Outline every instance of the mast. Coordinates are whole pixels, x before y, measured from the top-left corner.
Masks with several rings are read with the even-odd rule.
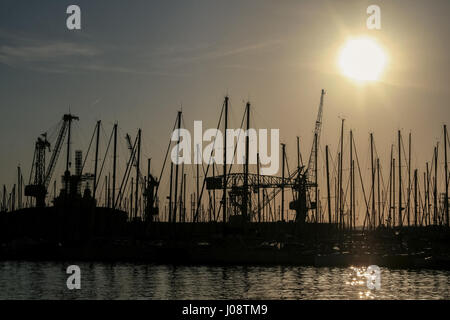
[[[249,208],[249,197],[248,199],[249,193],[248,186],[249,164],[249,140],[250,118],[250,102],[247,102],[246,106],[247,120],[247,132],[246,136],[245,153],[245,157],[244,178],[244,203],[245,201],[244,208],[244,219],[246,222],[248,218]]]
[[[328,221],[331,225],[332,222],[331,213],[331,203],[330,190],[329,171],[329,154],[328,145],[326,145],[326,169],[327,187],[327,194],[328,212]]]
[[[149,158],[147,164],[148,164],[147,169],[147,173],[146,194],[146,199],[145,216],[145,220],[150,219],[148,220],[153,221],[153,207],[154,201],[157,199],[154,199],[153,188],[151,188],[151,158]]]
[[[423,178],[424,196],[424,202],[423,213],[421,221],[421,225],[423,220],[424,220],[424,224],[425,226],[429,225],[428,220],[428,204],[427,197],[428,193],[427,182],[427,177],[426,172],[423,172]]]
[[[435,171],[434,180],[434,215],[433,219],[434,221],[434,225],[437,225],[437,213],[438,215],[437,206],[437,178],[438,154],[438,144],[434,149],[434,162],[435,160],[434,167]]]
[[[380,221],[381,215],[381,204],[380,181],[380,160],[377,156],[377,192],[378,208],[377,212],[378,220],[378,225],[382,224],[381,223],[381,219]]]
[[[352,130],[350,130],[350,229],[354,228],[352,216],[353,214],[353,200],[354,196],[353,191],[353,150],[352,142],[353,136]],[[328,167],[327,170],[328,171]],[[327,173],[328,176],[328,172]]]
[[[429,164],[430,163],[426,162],[426,197],[427,209],[428,225],[431,225],[431,220],[430,209],[431,205],[430,200],[430,177]]]
[[[182,222],[186,222],[186,174],[184,174],[183,183],[184,181],[183,190],[183,217]]]
[[[64,121],[68,121],[68,134],[67,145],[66,164],[66,168],[64,180],[65,180],[65,192],[67,196],[69,192],[69,184],[70,174],[69,170],[70,164],[70,151],[71,131],[71,125],[72,119],[76,118],[69,114],[64,116]],[[94,196],[95,198],[95,194],[94,192]]]
[[[394,228],[396,224],[395,199],[395,188],[396,190],[395,181],[395,165],[396,161],[394,157],[393,159],[392,170],[392,180],[393,186],[392,184],[392,189],[393,211],[393,226]]]
[[[334,186],[335,184],[334,190],[335,204],[334,202],[335,208],[335,215],[334,220],[335,218],[335,222],[340,228],[340,221],[338,211],[338,184],[339,186],[337,177],[334,177]],[[339,156],[338,154],[338,158],[339,159]],[[338,160],[338,162],[340,161]],[[339,162],[338,164],[339,166]]]
[[[108,189],[107,198],[108,196],[107,201],[108,199],[107,203],[108,203],[107,207],[110,208],[111,206],[111,180],[110,173],[108,173]]]
[[[393,156],[392,145],[391,145],[390,164],[389,184],[389,204],[388,223],[389,227],[391,227],[392,221],[391,223],[392,215],[392,198],[393,182],[392,184],[393,178],[393,170],[392,172],[393,166]]]
[[[449,183],[448,179],[449,179],[448,174],[448,170],[447,149],[447,128],[445,124],[444,127],[444,154],[445,160],[444,158],[445,164],[444,163],[445,171],[445,193],[444,206],[446,218],[446,224],[448,228],[450,226],[449,215],[449,200],[448,193]]]
[[[112,195],[112,208],[115,209],[115,197],[116,181],[117,161],[117,123],[115,123],[114,126],[114,137],[113,156],[113,168]]]
[[[401,165],[401,133],[399,129],[398,131],[398,160],[399,188],[399,193],[398,197],[399,201],[398,206],[399,204],[398,213],[399,225],[401,228],[402,224],[402,184]]]
[[[353,220],[353,227],[356,228],[356,193],[355,174],[355,161],[352,155],[352,164],[351,162],[352,170],[352,184],[353,188],[352,192],[353,196],[353,202],[352,206],[353,210],[352,214]],[[355,149],[354,142],[353,134],[352,132],[350,143],[351,149],[352,151],[354,147]]]
[[[284,221],[284,190],[285,172],[285,145],[284,143],[280,144],[282,145],[282,177],[281,196],[281,220]]]
[[[183,161],[181,172],[181,178],[180,191],[180,195],[179,212],[179,222],[183,222],[183,198],[184,190],[183,190],[185,174],[184,173],[184,163]]]
[[[181,116],[182,112],[180,110],[178,113],[178,132],[177,151],[177,162],[175,165],[175,183],[174,188],[175,186],[174,199],[174,207],[173,218],[174,222],[176,222],[177,210],[177,205],[178,197],[177,199],[178,189],[178,175],[179,167],[178,163],[179,153],[180,133],[181,123]]]
[[[201,159],[197,159],[196,170],[196,196],[197,194],[196,200],[196,202],[198,205],[200,200],[199,195],[199,163]],[[197,149],[197,158],[200,154],[199,146],[198,144],[196,145]],[[213,177],[214,175],[214,162],[213,164]]]
[[[95,200],[96,195],[97,185],[98,163],[99,143],[100,134],[100,130],[101,120],[98,120],[97,122],[97,126],[96,145],[95,156],[94,175],[94,179],[93,194]],[[69,162],[69,146],[68,149],[68,158],[67,162]],[[69,125],[69,138],[70,136],[70,123]],[[68,171],[68,164],[66,170]],[[67,189],[66,187],[66,191],[67,193]]]
[[[20,209],[22,208],[22,192],[21,175],[21,169],[19,165],[18,168],[18,183],[17,200],[18,198],[17,208]]]
[[[408,145],[409,147],[408,166],[408,191],[407,202],[408,206],[407,210],[408,228],[410,225],[410,202],[411,184],[411,131],[409,134],[409,141]]]
[[[104,206],[107,207],[108,205],[107,200],[108,202],[108,175],[105,175],[105,199]],[[100,198],[101,200],[101,196],[100,194]]]
[[[417,169],[415,169],[414,174],[414,226],[417,227],[417,192]]]
[[[137,151],[136,170],[136,176],[135,205],[135,218],[139,217],[138,216],[138,212],[139,208],[138,209],[139,193],[139,185],[140,167],[140,163],[141,143],[141,129],[139,129],[138,132],[138,140]]]
[[[318,135],[316,132],[314,136],[315,144],[314,142],[315,150],[314,165],[315,193],[315,200],[316,204],[315,209],[315,221],[317,224],[318,220],[318,178],[317,174],[318,168],[317,169],[318,157]],[[284,184],[284,179],[283,182]]]
[[[133,177],[131,178],[130,193],[130,202],[129,200],[130,206],[130,211],[129,209],[130,215],[130,219],[133,220],[133,190],[134,184]]]
[[[223,164],[224,162],[223,169],[223,196],[222,194],[223,200],[222,199],[223,208],[223,223],[226,223],[227,211],[227,199],[226,195],[227,175],[227,137],[228,115],[228,103],[229,99],[227,95],[225,98],[225,105],[224,132],[224,155]]]
[[[338,199],[339,219],[341,227],[342,229],[342,222],[343,224],[342,217],[342,213],[343,208],[342,203],[342,180],[343,160],[343,141],[344,121],[346,119],[342,119],[341,130],[340,146],[339,161],[340,166],[339,167],[339,179],[338,184],[339,182]]]
[[[3,185],[3,204],[2,202],[3,208],[2,207],[3,211],[7,211],[7,206],[6,201],[7,203],[6,197],[7,199],[7,194],[6,185]]]
[[[216,216],[216,193],[214,188],[212,192],[213,194],[213,213],[214,219],[216,222],[217,217]],[[215,177],[215,163],[213,163],[213,177]],[[198,172],[198,169],[197,167],[197,171]],[[197,175],[199,174],[197,173]]]
[[[171,162],[170,177],[170,183],[169,200],[169,215],[168,219],[170,223],[171,222],[173,221],[172,208],[173,210],[172,203],[172,193],[173,187],[172,183],[173,179],[173,162]]]
[[[372,193],[371,198],[372,196],[372,226],[374,230],[376,225],[375,217],[376,213],[375,212],[375,175],[374,164],[373,145],[373,133],[370,133],[370,137],[371,157],[371,175],[372,187],[371,189]]]
[[[353,191],[353,210],[352,214],[353,218],[353,227],[356,228],[356,193],[355,174],[355,160],[352,160],[352,177],[353,183],[352,181]]]
[[[257,179],[258,187],[257,192],[258,190],[257,196],[258,208],[257,206],[258,214],[258,220],[259,224],[261,221],[261,214],[260,197],[260,166],[259,153],[257,153]]]
[[[16,190],[16,184],[14,184],[13,187],[11,194],[11,210],[12,212],[15,211],[15,206]]]

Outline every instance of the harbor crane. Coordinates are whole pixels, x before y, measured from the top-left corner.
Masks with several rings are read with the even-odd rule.
[[[63,144],[66,135],[68,135],[67,148],[67,156],[65,177],[69,176],[70,158],[70,146],[71,124],[72,120],[78,120],[79,118],[70,114],[65,114],[63,117],[62,122],[53,151],[51,151],[50,144],[47,139],[47,134],[45,133],[38,137],[35,145],[35,149],[29,183],[25,188],[25,196],[35,197],[37,207],[45,207],[45,200],[49,184],[52,178]],[[45,154],[47,149],[52,152],[47,169],[45,171]],[[32,181],[33,173],[34,175],[34,180]],[[66,182],[66,191],[68,186]]]
[[[257,174],[249,174],[247,164],[243,173],[231,173],[226,176],[218,176],[206,178],[206,185],[208,190],[222,189],[228,190],[232,205],[236,207],[242,214],[243,220],[251,220],[252,216],[258,215],[260,218],[260,213],[281,191],[283,200],[283,193],[285,188],[292,188],[294,199],[289,204],[289,208],[296,211],[295,221],[301,223],[305,221],[308,215],[309,210],[317,210],[317,153],[322,123],[323,105],[325,90],[321,89],[321,94],[317,118],[315,123],[314,138],[307,168],[300,166],[293,172],[289,176],[285,177],[283,172],[283,177],[269,176],[265,176]],[[266,189],[272,188],[272,192],[265,197],[261,203],[258,199],[258,206],[252,208],[251,199],[251,190],[257,193],[259,188]],[[311,200],[310,191],[311,188],[315,188],[315,197],[314,201]],[[247,131],[250,123],[248,108],[247,110]],[[283,150],[283,168],[286,160],[285,155]],[[248,153],[248,141],[246,141],[246,150]],[[246,215],[248,211],[251,215]],[[282,220],[284,216],[282,212]]]

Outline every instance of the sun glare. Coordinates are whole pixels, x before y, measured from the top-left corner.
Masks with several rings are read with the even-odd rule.
[[[339,66],[342,74],[352,79],[363,82],[364,81],[377,81],[385,68],[387,58],[385,52],[376,41],[370,38],[362,37],[364,38],[357,38],[348,40],[341,50],[339,57]]]

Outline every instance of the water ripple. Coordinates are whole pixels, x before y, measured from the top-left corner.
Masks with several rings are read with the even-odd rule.
[[[381,268],[381,290],[371,290],[367,288],[365,273],[366,268],[324,268],[275,266],[271,267],[255,266],[183,266],[118,263],[114,264],[98,263],[77,263],[81,269],[81,290],[68,290],[66,286],[67,275],[66,270],[68,263],[46,262],[22,262],[9,261],[0,263],[0,299],[185,299],[360,299],[449,299],[450,272],[431,270],[401,270]]]

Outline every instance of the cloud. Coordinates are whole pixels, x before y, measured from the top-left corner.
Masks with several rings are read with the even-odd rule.
[[[54,43],[50,43],[31,45],[6,45],[0,46],[0,61],[7,63],[35,62],[46,61],[73,56],[94,56],[100,53],[96,49],[86,46],[82,46],[78,44],[66,42],[56,42]]]
[[[100,55],[101,51],[94,47],[83,43],[78,43],[61,40],[46,40],[35,37],[31,38],[20,34],[17,34],[0,29],[0,38],[4,44],[0,46],[0,64],[4,64],[13,67],[20,67],[38,71],[51,72],[60,72],[64,69],[60,65],[68,59],[88,58]]]
[[[172,62],[180,63],[201,62],[201,61],[219,59],[242,54],[247,54],[253,52],[258,52],[262,49],[272,47],[281,43],[281,40],[277,39],[278,40],[271,40],[260,42],[241,45],[242,46],[227,47],[221,46],[223,47],[203,47],[209,50],[205,50],[196,54],[195,53],[189,56],[185,54],[183,54],[173,59],[172,58]]]
[[[97,43],[93,43],[91,39],[84,37],[71,41],[64,39],[44,39],[38,36],[19,34],[0,29],[0,38],[3,43],[0,47],[0,63],[11,67],[27,69],[38,72],[53,73],[79,73],[100,72],[130,74],[145,76],[173,76],[178,77],[189,76],[193,71],[192,67],[204,62],[213,61],[219,61],[225,65],[240,65],[239,69],[246,66],[223,60],[228,57],[251,54],[278,44],[281,40],[272,40],[256,42],[248,42],[233,46],[215,43],[201,43],[185,45],[179,43],[170,45],[153,47],[146,51],[146,46],[138,47],[127,47]]]
[[[84,41],[72,42],[61,40],[47,40],[11,33],[4,30],[0,29],[0,39],[8,43],[0,46],[0,64],[4,64],[11,67],[22,68],[38,72],[51,73],[83,73],[96,72],[123,73],[141,75],[172,76],[182,76],[186,74],[172,72],[168,72],[159,68],[146,68],[141,64],[131,66],[124,61],[123,56],[130,56],[129,62],[136,64],[137,58],[131,59],[135,53],[133,50],[123,51],[123,48],[112,47],[98,44],[94,46]]]
[[[183,73],[174,73],[154,70],[150,70],[140,69],[122,66],[116,66],[101,64],[86,64],[81,66],[71,66],[72,69],[77,69],[78,71],[82,70],[89,71],[110,72],[119,73],[124,73],[140,75],[146,75],[167,76],[185,76],[189,74]]]

